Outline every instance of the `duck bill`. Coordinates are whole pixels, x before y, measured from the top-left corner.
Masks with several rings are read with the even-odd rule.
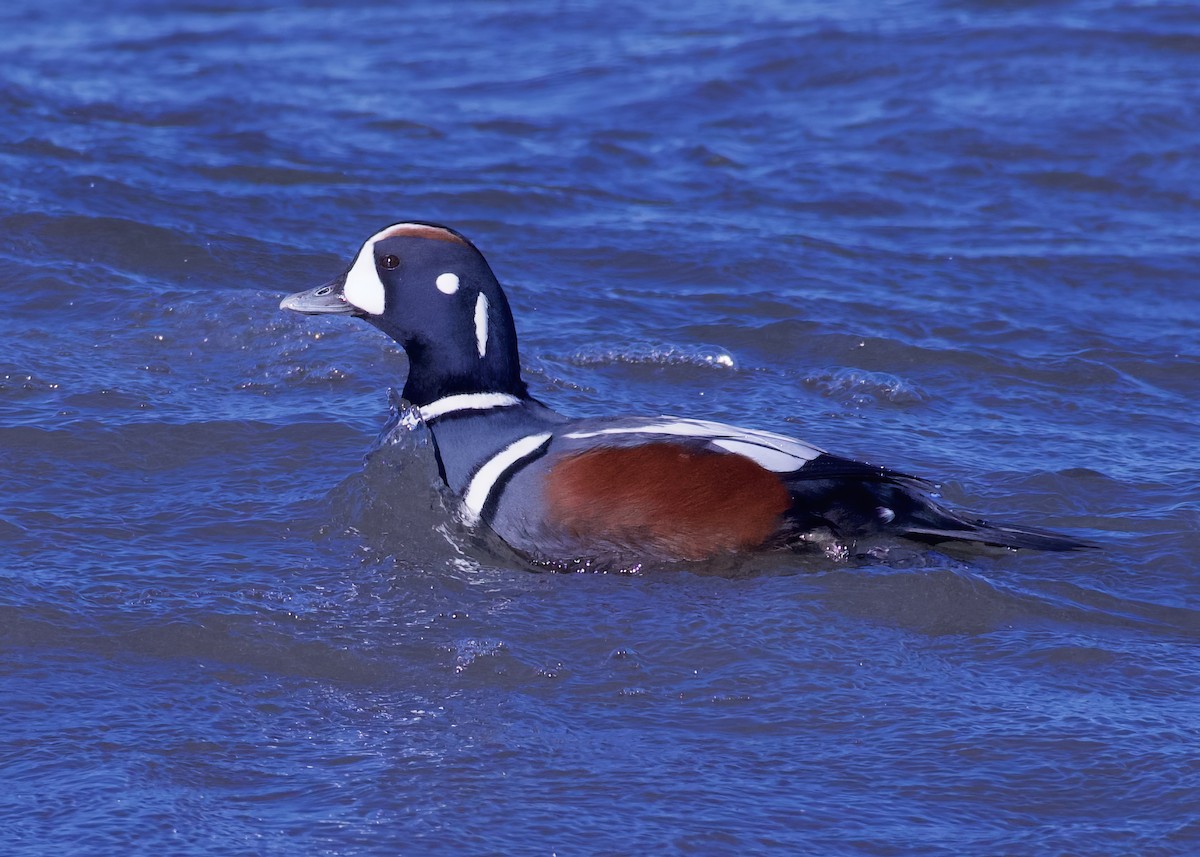
[[[281,309],[294,311],[306,314],[353,314],[360,311],[348,302],[344,296],[345,274],[335,280],[316,288],[296,293],[285,297],[280,304]]]

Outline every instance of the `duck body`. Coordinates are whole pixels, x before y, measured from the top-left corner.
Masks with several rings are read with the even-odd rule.
[[[839,456],[787,436],[702,420],[674,417],[616,417],[572,419],[531,398],[520,375],[515,326],[502,289],[480,252],[462,235],[437,224],[410,222],[389,226],[365,242],[347,273],[328,284],[284,298],[280,307],[309,314],[344,313],[364,318],[398,341],[411,359],[403,396],[418,409],[432,436],[440,474],[461,504],[461,515],[469,525],[489,527],[513,549],[535,563],[554,566],[591,562],[631,565],[646,561],[689,561],[826,540],[844,543],[875,536],[895,536],[928,543],[958,541],[1013,548],[1075,550],[1086,544],[1040,529],[990,523],[946,508],[929,497],[930,482]]]

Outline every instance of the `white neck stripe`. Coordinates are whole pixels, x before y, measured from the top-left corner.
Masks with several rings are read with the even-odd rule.
[[[482,510],[497,482],[513,467],[521,461],[537,452],[548,443],[552,436],[551,432],[546,432],[519,438],[489,459],[481,466],[472,478],[463,497],[462,506],[464,520],[469,526],[473,526],[479,522]]]
[[[458,394],[444,397],[419,408],[423,420],[427,422],[454,412],[472,410],[485,410],[517,405],[521,403],[521,399],[514,395],[502,393],[470,393]]]

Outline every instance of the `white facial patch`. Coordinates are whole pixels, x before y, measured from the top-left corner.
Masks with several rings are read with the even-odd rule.
[[[458,290],[460,282],[459,278],[456,274],[447,272],[439,275],[435,282],[437,289],[447,295],[452,295]]]
[[[475,331],[478,353],[481,359],[486,354],[488,335],[488,300],[484,294],[480,293],[477,299],[474,316]]]
[[[372,238],[365,243],[347,275],[343,291],[343,295],[348,302],[359,309],[373,315],[382,315],[385,308],[385,290],[376,270],[374,258],[374,246],[376,239]]]

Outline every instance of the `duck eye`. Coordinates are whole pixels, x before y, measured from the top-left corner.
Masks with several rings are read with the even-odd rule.
[[[394,270],[400,265],[400,259],[394,255],[386,255],[381,261],[383,267],[388,270]]]

